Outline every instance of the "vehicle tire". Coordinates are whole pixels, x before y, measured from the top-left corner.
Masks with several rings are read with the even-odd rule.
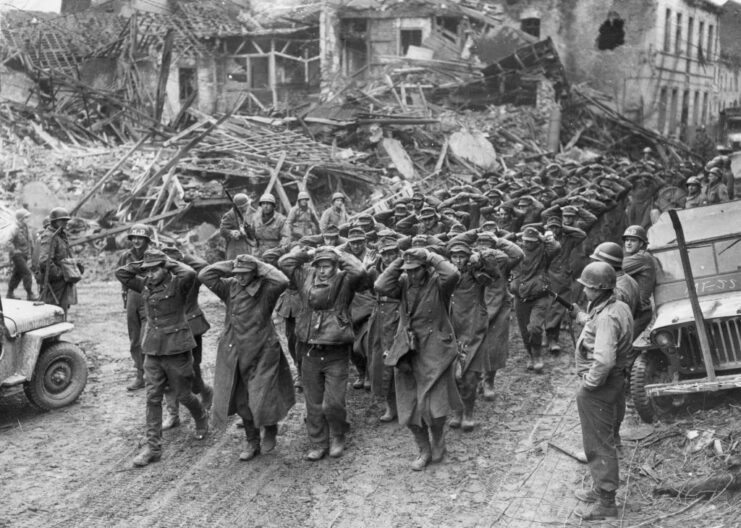
[[[69,342],[58,341],[44,348],[40,354],[31,380],[25,387],[25,391],[28,398],[35,406],[46,411],[59,408],[68,405],[76,400],[86,386],[88,371],[85,355],[79,347]]]
[[[653,351],[644,352],[636,358],[632,366],[630,377],[630,393],[635,407],[641,419],[647,423],[651,423],[657,418],[672,408],[672,397],[649,397],[646,391],[646,385],[671,382],[671,378],[668,372],[668,362],[661,352]]]

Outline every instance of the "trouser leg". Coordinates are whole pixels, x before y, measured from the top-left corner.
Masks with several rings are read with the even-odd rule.
[[[138,372],[142,370],[143,358],[142,354],[141,341],[142,326],[144,321],[143,306],[141,296],[137,293],[130,290],[128,295],[127,304],[127,325],[130,344],[130,355]]]
[[[157,453],[161,453],[162,433],[162,400],[167,379],[166,372],[162,366],[161,357],[146,355],[144,359],[144,364],[146,391],[146,435],[148,445],[153,452]]]
[[[197,395],[203,392],[205,384],[202,377],[201,365],[202,359],[202,348],[203,338],[201,334],[194,337],[196,343],[196,347],[192,349],[193,373],[193,393]]]
[[[649,307],[648,309],[642,311],[637,314],[634,319],[634,328],[633,339],[635,340],[645,329],[650,323],[653,315],[652,311]]]
[[[349,367],[347,358],[330,360],[326,362],[324,370],[325,374],[325,388],[322,409],[328,423],[330,436],[343,436],[349,429],[349,423],[347,422],[346,395]]]
[[[302,364],[302,377],[304,388],[304,395],[307,416],[305,421],[310,441],[318,448],[329,448],[329,424],[323,412],[323,404],[325,388],[325,377],[322,366],[321,358],[304,356]],[[305,346],[302,342],[299,346],[300,351]]]
[[[239,373],[236,377],[234,392],[234,397],[237,414],[241,417],[244,425],[245,436],[248,443],[254,446],[259,446],[260,440],[260,433],[259,428],[255,427],[252,413],[249,406],[249,398],[246,383],[242,376]]]
[[[301,359],[300,354],[297,354],[295,328],[295,318],[291,317],[284,318],[285,326],[285,330],[289,354],[294,363],[298,372],[301,372]]]
[[[167,356],[163,363],[165,365],[168,384],[179,402],[183,404],[189,411],[193,417],[196,424],[196,428],[199,429],[203,427],[207,419],[207,415],[198,398],[192,391],[193,382],[194,376],[192,355],[190,351],[189,352]]]
[[[616,402],[619,394],[623,389],[623,374],[611,374],[604,385],[591,391],[581,387],[577,390],[576,401],[581,423],[583,444],[595,489],[613,493],[619,486],[619,472],[617,451],[614,442],[614,426],[616,414]]]
[[[530,315],[532,303],[523,301],[519,299],[515,299],[515,313],[522,340],[524,345],[529,353],[530,347],[530,335],[528,329],[528,324],[530,319]]]
[[[33,295],[32,288],[33,283],[32,274],[28,266],[26,258],[22,255],[14,255],[11,257],[12,267],[11,277],[9,277],[8,288],[8,293],[12,294],[19,284],[22,282],[28,296],[30,297]]]

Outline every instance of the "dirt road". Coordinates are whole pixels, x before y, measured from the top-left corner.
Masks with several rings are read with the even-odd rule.
[[[69,339],[79,343],[87,354],[90,371],[88,386],[76,405],[50,413],[38,413],[20,396],[0,401],[0,527],[79,526],[213,526],[347,527],[508,526],[577,525],[572,489],[580,484],[587,471],[577,461],[547,446],[549,441],[580,448],[580,432],[573,397],[573,360],[569,351],[549,360],[545,374],[535,375],[525,370],[521,343],[515,330],[509,367],[497,376],[499,399],[478,404],[476,418],[480,424],[473,433],[448,432],[449,453],[444,463],[430,466],[420,474],[408,469],[416,453],[410,432],[399,426],[379,423],[382,405],[367,392],[349,389],[352,431],[345,457],[313,463],[302,460],[308,444],[303,424],[304,407],[302,397],[280,428],[278,449],[247,464],[237,460],[242,432],[233,426],[200,442],[192,438],[193,424],[183,408],[184,425],[165,433],[163,461],[142,469],[132,468],[131,460],[144,440],[144,392],[128,393],[125,388],[131,369],[125,323],[117,282],[82,284],[79,293],[80,303],[70,311],[76,327]],[[211,378],[217,337],[222,325],[223,309],[216,297],[205,291],[201,303],[213,327],[204,340],[205,376]]]

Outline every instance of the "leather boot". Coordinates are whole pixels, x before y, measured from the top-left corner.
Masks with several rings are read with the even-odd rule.
[[[150,463],[159,461],[161,458],[161,452],[155,452],[148,444],[133,460],[133,465],[139,467],[144,467]]]
[[[213,389],[209,386],[204,384],[203,390],[200,395],[201,403],[205,411],[209,411],[211,409],[213,402]]]
[[[428,432],[428,428],[424,426],[421,427],[410,424],[409,428],[413,433],[419,452],[417,458],[412,462],[411,469],[414,471],[421,471],[430,462],[432,457],[431,452],[431,446]]]
[[[260,444],[259,439],[245,439],[243,445],[243,449],[239,456],[239,460],[244,461],[248,461],[253,459],[260,454]]]
[[[200,440],[204,439],[207,435],[209,431],[209,420],[208,415],[205,411],[202,417],[195,420],[195,429],[196,427],[195,436],[196,439]]]
[[[267,453],[271,451],[276,447],[277,439],[276,441],[278,425],[270,425],[264,427],[264,433],[262,443],[262,452]]]
[[[454,429],[460,428],[462,421],[462,411],[454,411],[450,418],[449,422],[449,426]]]
[[[496,371],[486,373],[486,376],[483,382],[483,396],[485,400],[490,401],[494,401],[496,398],[496,394],[494,388],[494,380]]]
[[[440,418],[433,420],[433,424],[430,426],[431,438],[431,461],[437,463],[442,461],[446,452],[445,439],[445,418]]]
[[[166,402],[167,415],[164,419],[162,425],[162,430],[168,430],[179,426],[181,423],[179,416],[179,405],[176,399],[174,402]]]
[[[338,458],[342,456],[344,452],[345,442],[345,437],[343,433],[339,435],[335,435],[330,438],[330,448],[329,453],[330,457],[334,458]]]
[[[476,424],[473,417],[474,399],[473,398],[464,401],[464,408],[461,425],[461,429],[465,432],[469,432],[473,430]]]
[[[617,506],[615,500],[615,492],[608,492],[603,490],[599,490],[599,500],[591,504],[584,510],[575,512],[583,521],[590,521],[616,519],[618,516]]]
[[[537,373],[541,373],[544,367],[544,364],[542,356],[542,351],[541,347],[537,346],[532,346],[533,370]]]
[[[551,354],[555,356],[559,355],[561,351],[561,348],[557,338],[548,337],[548,349]]]
[[[126,387],[127,391],[134,391],[139,390],[144,388],[145,386],[144,378],[142,369],[137,369],[136,376],[133,382]]]
[[[309,461],[315,462],[320,460],[324,458],[328,452],[327,448],[316,447],[312,449],[305,455],[305,459]]]
[[[397,412],[395,406],[391,403],[388,400],[385,405],[385,411],[383,415],[379,419],[381,422],[386,423],[391,422],[397,418]]]
[[[593,488],[586,490],[583,489],[575,490],[574,494],[577,499],[582,502],[589,503],[589,504],[594,503],[598,501],[600,497],[598,491]]]
[[[526,369],[529,370],[533,370],[534,365],[532,352],[530,348],[527,349],[526,365]]]

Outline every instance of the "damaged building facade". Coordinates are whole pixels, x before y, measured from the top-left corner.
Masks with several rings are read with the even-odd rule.
[[[527,42],[528,36],[535,40],[552,39],[564,65],[569,82],[585,83],[613,97],[616,109],[635,121],[665,134],[689,141],[699,126],[712,125],[721,109],[738,99],[737,74],[730,66],[734,60],[726,54],[721,61],[720,39],[722,7],[708,0],[517,0],[478,2],[401,2],[378,0],[348,0],[334,3],[335,16],[325,18],[330,26],[323,29],[324,58],[330,63],[329,74],[361,77],[377,74],[391,58],[403,56],[439,60],[471,60],[471,64],[489,64]],[[503,38],[496,34],[503,26],[516,31]]]

